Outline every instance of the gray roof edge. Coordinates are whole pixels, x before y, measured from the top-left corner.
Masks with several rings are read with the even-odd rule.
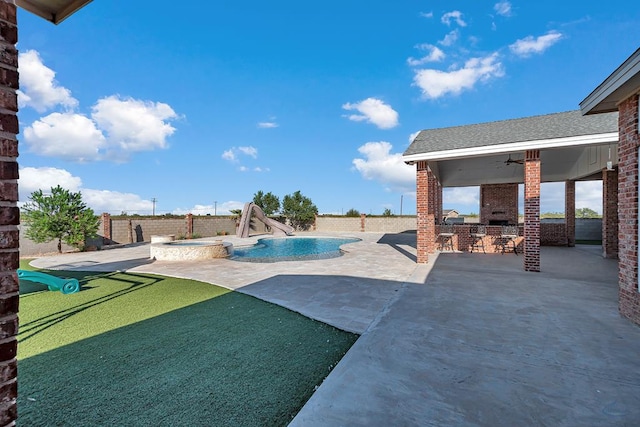
[[[628,88],[625,90],[624,86],[635,77],[640,78],[640,48],[639,48],[628,58],[584,99],[580,104],[580,108],[583,114],[590,114],[610,112],[618,109],[614,101],[605,102],[606,98],[612,95],[617,91],[622,90],[621,95],[625,97],[616,101],[620,101],[634,94],[633,88]]]

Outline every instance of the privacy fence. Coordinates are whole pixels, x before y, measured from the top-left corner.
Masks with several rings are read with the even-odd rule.
[[[229,235],[234,235],[236,231],[236,216],[195,216],[191,214],[178,217],[159,216],[149,217],[125,216],[112,216],[106,213],[101,216],[99,239],[93,239],[87,242],[88,250],[99,249],[108,245],[150,242],[153,235],[175,235],[177,239],[184,238],[199,238]],[[317,216],[309,231],[328,232],[345,232],[354,233],[363,232],[396,233],[416,231],[416,216],[371,216],[363,215],[359,217],[329,216]],[[563,219],[545,220],[541,221],[541,244],[546,245],[567,245],[566,227]],[[601,219],[576,219],[576,240],[601,241]],[[22,224],[20,235],[20,256],[32,256],[56,251],[57,242],[37,244],[26,238],[26,226]],[[253,234],[267,233],[266,227],[259,221],[254,221]],[[73,248],[64,245],[63,250],[67,251]],[[275,218],[283,222],[284,218]]]

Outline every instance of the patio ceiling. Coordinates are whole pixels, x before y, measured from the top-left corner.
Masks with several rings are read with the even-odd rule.
[[[45,19],[55,24],[58,24],[84,6],[93,0],[16,0],[16,5]]]

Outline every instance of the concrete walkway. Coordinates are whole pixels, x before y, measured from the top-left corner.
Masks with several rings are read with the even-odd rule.
[[[236,289],[362,335],[292,422],[290,426],[543,426],[640,426],[640,328],[619,317],[617,309],[617,261],[602,259],[599,247],[542,248],[542,273],[524,273],[521,255],[442,254],[430,266],[415,265],[415,234],[388,235],[361,233],[362,241],[344,246],[348,253],[339,259],[252,265],[223,259],[197,263],[149,262],[147,245],[107,251],[42,258],[32,263],[38,267],[86,270],[121,269],[193,278]]]

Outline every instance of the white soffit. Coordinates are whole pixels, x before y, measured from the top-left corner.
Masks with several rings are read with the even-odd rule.
[[[93,0],[15,0],[16,5],[49,21],[55,24],[58,24],[84,6],[91,2]]]

